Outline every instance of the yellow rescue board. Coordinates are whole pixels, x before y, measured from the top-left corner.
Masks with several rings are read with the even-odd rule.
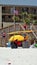
[[[10,34],[14,34],[25,33],[31,33],[33,31],[31,30],[27,30],[25,31],[18,31],[7,33]]]

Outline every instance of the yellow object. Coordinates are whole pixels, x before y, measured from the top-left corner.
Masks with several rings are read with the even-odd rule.
[[[19,31],[8,33],[9,35],[14,34],[26,33],[31,33],[33,31],[31,30],[27,30],[25,31]]]
[[[12,36],[9,40],[9,41],[13,41],[17,40],[20,41],[24,41],[24,37],[20,35],[16,35]]]

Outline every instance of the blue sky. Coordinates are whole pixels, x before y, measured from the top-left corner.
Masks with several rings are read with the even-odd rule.
[[[11,5],[28,5],[33,6],[37,6],[37,0],[0,0],[0,4]]]

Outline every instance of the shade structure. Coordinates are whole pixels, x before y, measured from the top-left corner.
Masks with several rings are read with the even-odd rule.
[[[21,35],[13,35],[15,36],[11,36],[9,40],[10,41],[15,41],[15,40],[19,41],[23,41],[24,39],[25,38]]]

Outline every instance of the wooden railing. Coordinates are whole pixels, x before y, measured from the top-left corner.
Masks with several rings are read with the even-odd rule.
[[[15,24],[15,28],[14,25],[13,23],[13,25],[6,27],[2,29],[0,29],[0,46],[6,46],[6,42],[7,44],[8,40],[10,37],[7,33],[9,33],[14,31],[18,31],[22,30],[20,31],[24,30],[22,26],[20,25],[22,24]],[[5,39],[4,37],[3,39],[2,32],[4,32],[5,30],[6,35]]]
[[[8,41],[10,37],[10,35],[8,33],[16,31],[25,31],[25,29],[21,24],[17,23],[18,24],[14,24],[10,26],[6,27],[2,29],[0,29],[0,46],[6,46],[6,44]],[[3,39],[2,32],[4,32],[5,30],[6,35],[5,39],[4,37]],[[15,25],[15,26],[14,27],[14,25]]]

